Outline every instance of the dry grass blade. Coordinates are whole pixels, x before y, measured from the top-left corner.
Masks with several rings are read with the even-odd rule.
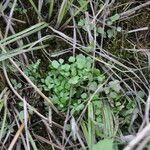
[[[48,123],[44,120],[42,120],[47,129],[47,130],[51,136],[52,136],[55,141],[56,141],[57,145],[59,145],[59,147],[62,147],[61,143],[58,138],[57,138],[55,134],[50,127]]]
[[[11,20],[15,7],[17,3],[17,0],[14,0],[14,2],[11,10],[10,13],[8,20],[6,29],[5,34],[4,38],[5,37],[6,38],[8,34],[9,28],[10,28]]]
[[[26,139],[27,149],[30,150],[29,137],[28,125],[28,121],[29,115],[27,110],[27,106],[25,98],[23,102],[24,114],[24,119],[25,129],[25,133],[26,137],[25,135]]]
[[[12,150],[15,144],[23,130],[25,126],[25,123],[22,123],[20,127],[16,133],[12,141],[11,142],[10,146],[9,144],[8,150]]]
[[[125,150],[133,150],[135,146],[141,142],[141,140],[142,140],[147,136],[149,136],[150,128],[150,124],[149,124],[145,127],[144,128],[144,129],[136,135],[136,137],[130,142],[129,143],[124,149]]]
[[[38,135],[34,134],[35,138],[43,142],[53,146],[54,147],[61,150],[61,149],[62,148],[57,145],[51,142],[43,137],[42,137]]]
[[[9,90],[8,92],[6,87],[1,93],[0,95],[0,99],[3,99],[3,103],[1,103],[1,105],[0,112],[1,110],[4,106],[4,114],[1,128],[0,133],[0,142],[2,140],[4,129],[6,125],[6,118],[8,114],[7,102],[9,93]]]
[[[77,137],[77,139],[78,139],[83,150],[86,150],[86,148],[83,141],[81,135],[80,137],[79,130],[77,124],[77,122],[76,122],[74,117],[72,117],[71,120],[71,124],[72,136],[75,142]]]
[[[142,8],[150,5],[150,1],[146,2],[134,8],[130,9],[129,10],[124,12],[120,14],[121,18],[128,17],[128,16],[133,14],[138,10],[142,9]]]

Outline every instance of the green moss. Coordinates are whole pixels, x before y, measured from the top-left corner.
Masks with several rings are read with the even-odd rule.
[[[118,37],[117,37],[111,41],[108,45],[108,48],[107,48],[109,52],[116,56],[117,57],[118,57],[122,59],[124,59],[128,58],[129,59],[133,59],[134,57],[133,53],[130,52],[125,50],[122,50],[122,46],[121,48],[122,44],[122,40],[121,42],[122,39]],[[131,45],[127,42],[123,44],[128,48],[131,48]]]

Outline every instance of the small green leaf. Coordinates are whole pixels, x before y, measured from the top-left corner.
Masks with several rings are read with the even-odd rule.
[[[77,71],[75,67],[71,67],[71,74],[72,76],[76,76],[77,75]]]
[[[79,23],[78,21],[78,26],[79,26],[83,27],[85,24],[85,20],[84,19],[80,19]]]
[[[121,88],[119,80],[113,80],[115,81],[110,81],[109,84],[110,88],[114,90],[114,91],[118,93],[119,91],[120,93]]]
[[[110,26],[114,23],[112,21],[108,21],[107,24],[109,26]]]
[[[58,61],[54,60],[53,62],[52,60],[52,65],[56,70],[58,68],[60,64],[59,65]]]
[[[114,31],[110,29],[108,30],[107,31],[108,38],[112,38],[114,35]]]
[[[69,64],[65,64],[61,66],[61,69],[67,72],[69,71],[70,67],[70,65]]]
[[[105,76],[103,75],[99,75],[97,78],[97,79],[99,82],[103,82],[105,80]]]
[[[84,92],[81,96],[82,99],[86,99],[87,98],[87,94],[85,93]]]
[[[72,77],[68,82],[71,84],[77,84],[79,80],[79,76],[74,76],[76,77]]]
[[[52,89],[54,86],[54,84],[49,84],[48,87],[48,89]]]
[[[79,0],[80,7],[83,7],[83,12],[87,11],[87,0]],[[83,6],[84,6],[84,7]]]
[[[60,58],[59,61],[60,64],[63,64],[64,62],[64,60]]]
[[[116,31],[117,29],[117,32],[121,32],[122,30],[122,28],[121,27],[117,27]]]
[[[98,143],[93,146],[92,150],[114,150],[113,147],[113,140],[109,139],[105,139],[98,142]]]
[[[97,32],[103,36],[105,38],[106,38],[106,34],[103,28],[101,27],[100,26],[97,30]]]
[[[79,106],[78,104],[75,110],[79,112],[81,110],[84,108],[84,104],[80,104]]]
[[[20,83],[18,83],[17,87],[20,88],[22,87],[22,84]]]
[[[118,20],[119,20],[120,16],[119,14],[116,14],[110,17],[110,18],[112,22],[114,22]]]
[[[109,98],[116,98],[117,97],[117,93],[115,92],[110,92],[109,96],[111,97]]]
[[[23,110],[22,111],[21,110],[19,114],[19,118],[22,122],[24,119],[24,110]]]
[[[5,7],[1,2],[0,4],[0,12],[2,12],[5,8]]]
[[[97,89],[97,83],[95,82],[91,82],[89,86],[89,90],[94,91]]]
[[[75,57],[71,56],[69,59],[69,62],[75,62]]]
[[[77,66],[79,69],[83,69],[85,67],[86,63],[86,59],[84,55],[81,54],[77,56]]]
[[[116,102],[115,104],[116,106],[120,106],[121,104],[121,102]]]
[[[145,92],[141,90],[137,93],[137,98],[140,97],[140,98],[144,98],[145,94]]]
[[[104,88],[105,94],[108,94],[110,92],[110,88],[108,87],[106,87]]]
[[[148,150],[150,150],[150,144],[148,144],[147,149]]]

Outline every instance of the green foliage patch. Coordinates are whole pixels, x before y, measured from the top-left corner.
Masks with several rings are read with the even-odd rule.
[[[88,32],[88,30],[91,30],[89,31],[94,32],[95,27],[96,29],[96,36],[102,36],[103,38],[107,38],[111,39],[116,37],[117,33],[122,31],[122,28],[119,26],[115,27],[113,24],[117,21],[118,21],[120,17],[119,14],[114,14],[116,15],[111,16],[106,23],[106,27],[104,27],[104,28],[97,24],[95,25],[96,24],[91,21],[93,20],[88,20],[85,18],[80,18],[79,23],[78,21],[78,26],[82,28],[84,31]]]
[[[109,103],[114,114],[118,114],[120,113],[122,117],[129,117],[135,106],[135,101],[124,101],[124,97],[121,91],[121,86],[119,80],[111,80],[107,83],[103,85],[106,80],[106,76],[100,69],[92,67],[92,59],[83,55],[84,54],[80,54],[75,56],[70,56],[68,60],[65,60],[61,58],[57,60],[53,60],[48,67],[46,72],[41,75],[39,66],[40,62],[39,60],[35,63],[28,66],[25,72],[29,77],[33,81],[41,88],[43,92],[47,93],[49,97],[61,112],[66,112],[69,106],[70,110],[71,108],[71,113],[75,115],[79,114],[81,112],[92,95],[99,86],[102,86],[92,100],[95,108],[96,120],[100,123],[102,119],[102,104],[101,106],[102,101]],[[125,106],[130,106],[128,108]],[[123,113],[128,112],[130,113]]]

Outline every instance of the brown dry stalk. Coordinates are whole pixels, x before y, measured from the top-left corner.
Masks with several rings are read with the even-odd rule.
[[[25,123],[23,122],[18,130],[15,135],[12,141],[11,140],[11,144],[9,146],[8,150],[12,150],[16,142],[23,130],[25,126]]]

